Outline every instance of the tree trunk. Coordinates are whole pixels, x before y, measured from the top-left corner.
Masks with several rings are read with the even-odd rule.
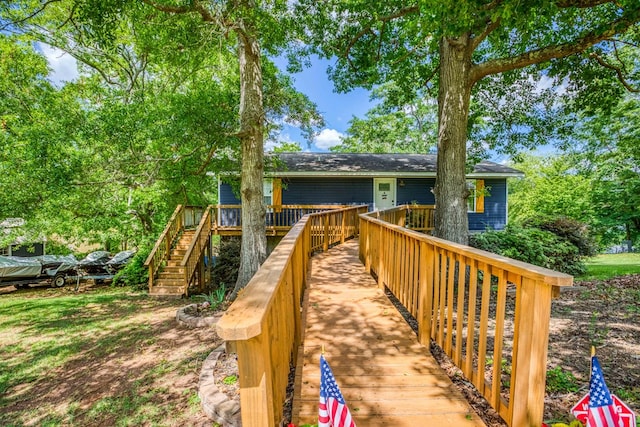
[[[241,257],[238,278],[231,299],[235,298],[239,290],[246,285],[266,258],[265,210],[263,192],[264,158],[264,119],[260,49],[259,43],[251,28],[246,27],[237,31],[238,37],[238,55],[239,59],[241,92],[240,103],[240,137],[242,150],[241,183],[242,225]]]
[[[440,75],[438,101],[438,136],[437,173],[435,189],[436,208],[435,215],[435,236],[463,244],[468,244],[468,223],[466,199],[469,193],[466,186],[466,149],[469,107],[472,83],[470,77],[472,51],[468,34],[455,39],[443,38],[440,42]]]

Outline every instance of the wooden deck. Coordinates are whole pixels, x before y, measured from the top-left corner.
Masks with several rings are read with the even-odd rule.
[[[419,344],[416,335],[377,285],[373,278],[366,273],[358,258],[358,240],[351,240],[311,259],[311,275],[304,303],[305,313],[303,343],[298,355],[292,422],[296,425],[317,424],[319,391],[319,360],[322,346],[357,426],[485,426],[425,347]]]

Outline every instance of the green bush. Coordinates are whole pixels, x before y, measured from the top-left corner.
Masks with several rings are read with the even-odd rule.
[[[539,266],[574,275],[582,274],[587,270],[578,248],[567,239],[548,231],[532,227],[524,227],[516,225],[509,225],[502,231],[489,231],[471,236],[470,241],[471,246]]]
[[[151,250],[149,247],[143,247],[137,251],[133,258],[125,265],[125,267],[116,274],[113,280],[113,285],[125,286],[129,286],[136,290],[145,290],[148,286],[148,267],[143,266]]]
[[[568,241],[572,244],[577,247],[581,256],[590,257],[597,255],[597,243],[591,233],[588,225],[574,219],[563,217],[558,218],[541,220],[536,222],[530,222],[528,226],[551,232],[563,239]]]
[[[222,238],[220,241],[218,254],[215,265],[212,270],[212,281],[215,287],[225,284],[228,289],[233,288],[237,279],[240,263],[240,256],[241,240],[238,238]]]

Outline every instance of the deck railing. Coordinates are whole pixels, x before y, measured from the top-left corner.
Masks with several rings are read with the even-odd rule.
[[[206,208],[202,214],[197,228],[194,234],[194,237],[183,258],[181,265],[184,271],[185,289],[185,295],[188,293],[189,287],[193,281],[197,278],[198,284],[197,288],[201,290],[207,281],[205,274],[206,270],[204,267],[203,256],[210,252],[212,212],[214,211],[214,206],[211,205]]]
[[[281,422],[291,363],[296,364],[297,350],[301,343],[302,321],[300,308],[307,278],[308,261],[312,252],[355,236],[358,231],[358,215],[367,211],[367,205],[311,214],[298,221],[271,254],[217,324],[217,333],[237,351],[239,372],[242,424],[246,427],[262,426],[273,427]]]
[[[266,208],[266,215],[265,220],[267,233],[270,234],[286,233],[289,229],[305,215],[330,210],[340,209],[347,206],[342,205],[268,205]],[[241,231],[242,224],[241,219],[242,208],[241,205],[217,205],[212,223],[214,233],[219,234],[226,232]]]
[[[403,205],[380,211],[376,211],[372,213],[374,217],[383,221],[425,233],[429,233],[435,229],[435,205],[411,205]]]
[[[403,215],[401,211],[411,206],[388,212],[360,215],[363,221],[360,225],[360,257],[367,270],[375,275],[381,288],[388,288],[417,320],[419,341],[427,347],[432,339],[438,344],[510,426],[538,427],[542,424],[544,406],[547,352],[551,299],[561,286],[570,286],[573,280],[571,276],[426,235],[396,224]],[[376,218],[391,218],[390,223]]]

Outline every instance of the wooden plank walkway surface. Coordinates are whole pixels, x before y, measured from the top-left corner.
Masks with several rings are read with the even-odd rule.
[[[366,273],[358,258],[358,240],[351,240],[311,259],[311,275],[304,303],[306,315],[303,346],[299,352],[295,383],[292,422],[296,425],[317,424],[319,389],[319,360],[322,347],[354,419],[358,427],[395,426],[466,426],[473,427],[485,425],[440,367],[427,348],[418,343],[416,335],[370,276]]]

